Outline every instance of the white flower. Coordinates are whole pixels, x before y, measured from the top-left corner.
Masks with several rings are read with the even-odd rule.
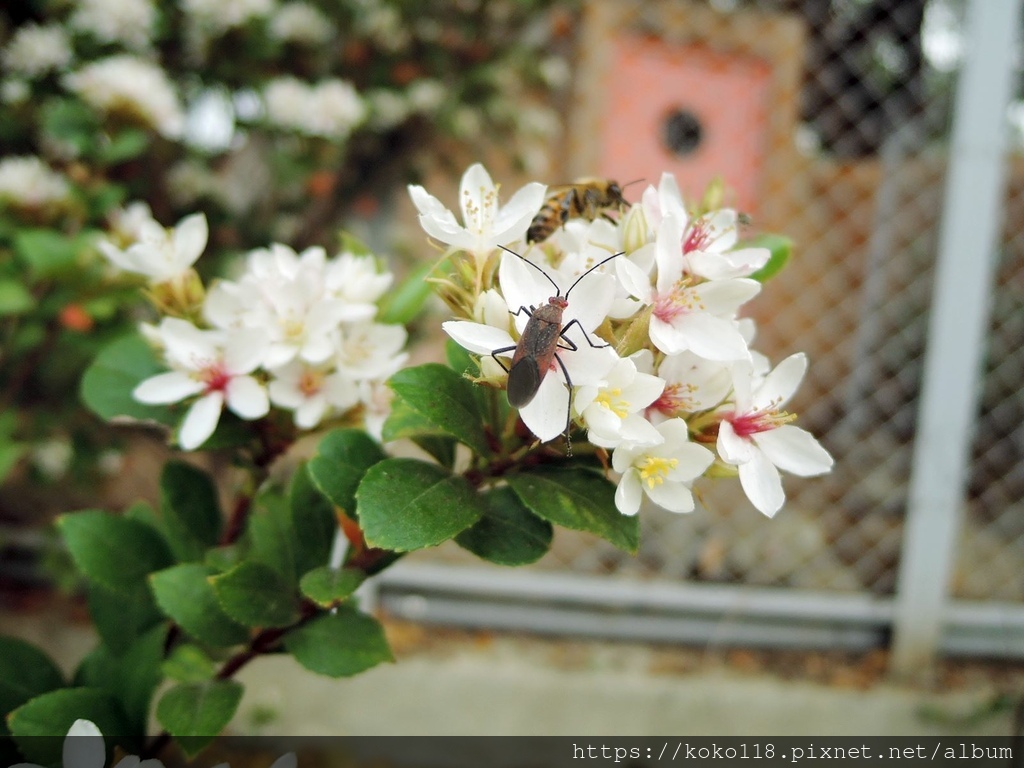
[[[67,473],[74,455],[74,448],[70,440],[65,437],[58,437],[36,444],[33,448],[31,456],[32,463],[45,478],[51,481],[59,480]]]
[[[745,493],[758,510],[770,517],[780,509],[785,499],[778,469],[802,476],[812,476],[826,473],[832,468],[833,458],[807,431],[788,424],[794,417],[780,409],[794,394],[806,370],[806,357],[800,352],[784,360],[760,382],[756,384],[749,364],[737,363],[734,367],[735,408],[725,413],[719,427],[717,446],[719,455],[724,462],[738,467],[739,478]]]
[[[360,393],[357,383],[334,370],[331,365],[314,365],[294,359],[286,365],[273,371],[273,380],[268,384],[269,400],[276,406],[294,411],[295,425],[303,429],[312,429],[331,413],[344,413],[360,401]]]
[[[444,244],[473,253],[483,259],[497,246],[513,242],[523,237],[530,222],[543,204],[546,190],[544,185],[532,182],[517,191],[505,206],[499,206],[498,191],[486,169],[481,164],[473,164],[463,175],[460,186],[460,202],[464,225],[459,225],[451,211],[419,185],[408,186],[410,195],[419,212],[419,222],[428,235]]]
[[[0,57],[5,69],[10,73],[17,74],[27,77],[39,77],[52,71],[64,69],[72,60],[72,49],[66,32],[59,25],[41,25],[30,22],[21,26],[15,31]]]
[[[436,110],[444,101],[448,93],[447,89],[441,81],[435,79],[421,78],[411,83],[406,91],[406,97],[412,109],[421,112],[430,113]]]
[[[398,370],[408,357],[402,351],[408,338],[404,326],[375,323],[361,323],[339,329],[336,343],[337,347],[336,363],[339,370],[354,381],[375,380],[383,380]]]
[[[732,370],[729,364],[704,359],[691,352],[684,352],[677,355],[666,356],[658,366],[657,375],[666,383],[663,392],[650,406],[647,411],[648,418],[656,423],[677,416],[712,409],[724,400],[732,388]]]
[[[367,108],[353,86],[345,80],[329,79],[313,85],[289,76],[272,79],[263,90],[267,120],[274,125],[309,135],[330,139],[343,139],[367,117]]]
[[[68,730],[63,745],[62,762],[63,768],[104,768],[106,756],[104,740],[101,732],[93,722],[83,719],[77,719]],[[133,754],[123,757],[114,768],[163,768],[163,764],[156,759],[142,760]],[[10,768],[43,768],[40,766],[27,763],[18,763]]]
[[[250,373],[257,367],[263,354],[264,336],[259,330],[247,329],[232,331],[204,331],[181,319],[165,317],[158,328],[165,361],[172,370],[144,380],[132,392],[136,400],[149,404],[169,404],[200,395],[189,408],[179,430],[179,443],[184,450],[191,450],[200,446],[213,434],[225,405],[241,418],[251,420],[264,416],[270,408],[266,390]]]
[[[649,333],[651,340],[658,349],[670,355],[689,350],[706,359],[723,361],[749,359],[749,350],[734,318],[737,309],[761,290],[761,283],[747,278],[724,279],[697,283],[683,274],[683,262],[674,233],[678,225],[673,217],[667,217],[661,222],[656,249],[656,258],[658,270],[656,285],[652,290],[648,276],[628,260],[618,265],[619,272],[628,291],[652,307]]]
[[[38,208],[46,205],[65,201],[69,196],[70,188],[64,177],[50,169],[48,165],[36,156],[13,156],[0,159],[0,204],[7,202],[26,208]]]
[[[589,441],[604,448],[613,448],[624,442],[641,444],[659,442],[662,438],[654,427],[641,413],[658,398],[666,382],[655,376],[639,372],[633,360],[627,358],[618,360],[601,382],[578,387],[573,405],[587,427]]]
[[[288,2],[276,10],[270,20],[269,27],[270,36],[281,41],[311,44],[320,44],[329,41],[335,33],[332,23],[318,8],[306,2]]]
[[[106,113],[113,112],[129,115],[144,122],[168,138],[176,138],[181,135],[184,124],[184,113],[177,94],[163,69],[148,60],[132,55],[122,54],[95,61],[64,77],[64,85],[96,109]]]
[[[113,265],[122,270],[145,276],[154,284],[170,281],[179,276],[192,266],[206,247],[208,235],[208,226],[204,213],[193,214],[183,219],[172,229],[165,229],[150,217],[148,208],[133,207],[129,209],[118,226],[129,230],[125,234],[130,234],[133,228],[136,233],[136,241],[123,250],[108,240],[102,240],[97,244],[101,251]]]
[[[265,346],[263,364],[271,368],[281,366],[297,357],[309,363],[323,363],[337,351],[337,342],[333,334],[339,324],[369,320],[377,311],[373,303],[390,281],[390,275],[383,282],[365,266],[374,264],[372,259],[349,256],[328,264],[324,248],[311,247],[299,254],[283,244],[274,244],[268,249],[258,249],[250,252],[245,273],[238,282],[220,281],[209,291],[204,304],[204,316],[215,326],[221,328],[255,328],[263,334]]]
[[[89,34],[102,43],[121,43],[135,51],[143,51],[149,48],[153,29],[156,19],[156,9],[151,0],[76,0],[77,6],[68,21],[70,27]]]
[[[713,452],[704,447],[689,441],[687,424],[681,419],[675,418],[657,425],[656,429],[663,441],[657,444],[644,446],[625,444],[614,451],[611,464],[616,471],[622,473],[615,495],[616,506],[622,514],[635,515],[639,510],[642,497],[645,493],[654,503],[671,512],[691,512],[694,508],[694,499],[689,485],[710,466],[714,458]]]
[[[533,398],[520,408],[520,415],[527,427],[542,441],[554,439],[566,429],[571,394],[565,383],[566,372],[574,387],[598,385],[619,359],[609,347],[596,348],[586,341],[585,333],[596,346],[604,343],[590,334],[606,318],[615,290],[616,280],[609,274],[595,272],[574,287],[562,314],[562,330],[567,332],[549,360],[546,369],[537,371],[541,379]],[[532,269],[516,256],[505,253],[499,267],[499,281],[508,307],[516,307],[515,324],[521,334],[530,319],[522,309],[547,304],[552,296],[563,297],[565,288],[551,285],[539,271]],[[470,351],[485,356],[494,353],[511,358],[518,343],[509,335],[507,320],[497,327],[466,321],[449,321],[441,324],[445,331],[459,344]]]
[[[220,33],[232,28],[242,26],[251,20],[267,16],[273,11],[275,4],[274,0],[183,0],[182,5],[185,13],[192,17],[198,24],[215,33]]]

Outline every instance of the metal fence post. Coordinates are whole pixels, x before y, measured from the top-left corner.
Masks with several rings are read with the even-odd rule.
[[[897,589],[891,669],[898,676],[918,676],[927,673],[937,651],[953,558],[980,390],[980,379],[1005,190],[1006,112],[1010,97],[1015,66],[1015,44],[1021,23],[1021,0],[969,0],[967,12],[966,56],[957,86],[929,330],[914,449],[907,514]]]

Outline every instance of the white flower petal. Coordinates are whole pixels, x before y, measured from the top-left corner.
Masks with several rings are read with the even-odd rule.
[[[192,450],[202,445],[215,431],[224,404],[224,394],[220,391],[213,391],[196,401],[189,409],[180,427],[179,434],[179,444],[185,450]]]
[[[90,721],[79,719],[71,726],[63,743],[63,752],[62,759],[64,768],[102,768],[105,764],[105,749],[104,740],[98,728]]]
[[[173,241],[177,267],[182,271],[192,266],[202,253],[206,246],[208,238],[208,226],[205,214],[197,213],[187,217],[178,223],[174,230]]]
[[[135,400],[147,404],[166,404],[178,402],[204,390],[205,385],[201,382],[180,371],[172,371],[151,377],[143,381],[133,390],[132,395]]]
[[[489,355],[500,348],[508,350],[499,354],[506,356],[512,356],[516,343],[507,331],[478,323],[467,321],[445,321],[442,325],[443,330],[462,347],[476,354]]]
[[[661,349],[668,354],[672,354],[688,350],[699,356],[710,360],[725,361],[745,359],[749,357],[749,350],[734,321],[701,312],[678,317],[671,326],[675,332],[674,336],[670,336],[674,349]],[[652,329],[654,324],[652,317]]]
[[[685,513],[692,512],[695,507],[692,491],[684,484],[670,481],[645,488],[646,493],[652,501],[662,508],[675,513]]]
[[[720,457],[727,463],[734,465],[741,465],[750,462],[756,449],[749,441],[737,435],[731,423],[727,421],[722,421],[719,426],[717,449]]]
[[[796,353],[779,363],[765,378],[752,397],[752,404],[755,409],[761,409],[769,407],[777,408],[789,401],[799,386],[807,369],[807,357],[802,353]]]
[[[832,468],[833,460],[831,456],[808,431],[792,425],[783,425],[775,429],[755,434],[752,438],[754,442],[778,468],[799,476],[809,477],[827,473]]]
[[[760,292],[762,285],[757,281],[747,278],[735,278],[726,280],[718,280],[700,284],[695,290],[706,312],[716,315],[731,316],[745,303],[754,297]]]
[[[478,234],[490,229],[497,203],[497,191],[489,174],[481,163],[474,163],[463,174],[460,185],[459,200],[465,225],[469,231]]]
[[[536,182],[531,182],[517,191],[498,213],[493,222],[493,238],[496,243],[502,244],[523,238],[530,223],[544,203],[546,192],[546,186]]]
[[[269,409],[269,400],[265,388],[254,378],[250,376],[235,376],[228,383],[226,387],[226,403],[230,410],[243,419],[252,420],[266,415]]]
[[[533,400],[520,410],[520,417],[533,434],[542,442],[546,442],[557,437],[565,431],[566,427],[570,395],[560,374],[550,373],[543,379]]]
[[[625,472],[620,480],[615,493],[615,504],[620,513],[630,516],[638,514],[642,497],[641,483],[638,471],[631,468]]]
[[[267,341],[265,332],[259,329],[243,329],[229,333],[224,350],[224,364],[227,371],[232,374],[247,374],[254,370],[262,361]]]
[[[749,461],[739,465],[739,477],[743,490],[754,506],[765,515],[772,517],[779,511],[784,503],[785,497],[779,472],[769,459],[759,450],[755,449]]]

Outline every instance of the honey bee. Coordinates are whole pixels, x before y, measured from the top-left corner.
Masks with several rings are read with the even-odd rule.
[[[622,187],[615,181],[593,178],[582,178],[571,184],[552,187],[544,205],[532,221],[527,232],[526,240],[529,244],[542,242],[552,235],[557,228],[565,224],[569,218],[582,218],[594,220],[608,209],[620,209],[629,205],[623,196]]]

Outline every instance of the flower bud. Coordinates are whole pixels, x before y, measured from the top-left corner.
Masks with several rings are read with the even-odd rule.
[[[649,240],[649,227],[646,214],[642,205],[634,204],[626,214],[623,221],[622,230],[623,248],[628,255],[647,244]]]

